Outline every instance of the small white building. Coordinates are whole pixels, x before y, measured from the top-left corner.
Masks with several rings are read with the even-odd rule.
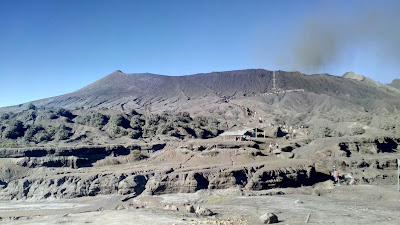
[[[236,138],[240,138],[259,137],[261,134],[265,139],[266,135],[270,136],[271,130],[273,134],[274,133],[270,123],[256,123],[253,128],[244,128],[240,130],[232,131],[226,131],[220,135],[224,138],[224,140]]]
[[[245,128],[240,130],[234,131],[226,131],[219,136],[221,136],[225,139],[224,140],[228,139],[239,138],[245,138],[247,136],[252,136],[254,128]]]

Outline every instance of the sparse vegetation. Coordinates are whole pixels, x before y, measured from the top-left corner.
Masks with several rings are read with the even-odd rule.
[[[35,141],[35,136],[39,131],[44,130],[43,126],[39,125],[32,125],[34,126],[30,126],[26,131],[23,138],[25,138],[23,139],[29,142],[34,141]]]
[[[31,110],[36,110],[36,106],[32,103],[31,103],[28,105],[28,109]]]
[[[136,114],[135,115],[131,117],[130,123],[130,127],[135,130],[139,130],[145,125],[145,121],[140,115]]]
[[[109,117],[100,113],[96,112],[91,112],[89,115],[79,116],[75,119],[77,123],[84,125],[100,128],[101,128],[105,125],[106,125],[109,119]]]
[[[62,116],[68,118],[72,118],[73,116],[72,112],[66,109],[62,108],[58,108],[58,110],[57,108],[55,112],[58,116]]]
[[[29,143],[19,141],[19,143],[17,140],[7,139],[3,139],[0,143],[0,148],[18,148],[25,147],[29,146]]]
[[[159,135],[173,136],[179,138],[189,137],[194,138],[209,138],[217,136],[221,132],[219,129],[219,122],[211,117],[197,117],[193,118],[186,112],[174,114],[169,113],[142,115],[135,111],[129,114],[112,114],[111,116],[95,111],[84,111],[77,116],[67,109],[60,108],[52,109],[38,108],[30,106],[31,109],[24,110],[18,113],[4,113],[0,115],[0,143],[4,143],[3,146],[27,146],[33,144],[44,144],[48,142],[55,141],[68,140],[75,132],[76,127],[68,124],[76,122],[78,124],[91,127],[98,129],[100,133],[105,132],[111,139],[126,137],[133,139],[152,137]],[[17,144],[13,144],[9,141],[5,145],[5,140],[15,140]],[[82,137],[87,137],[87,134],[81,134]]]
[[[114,124],[111,124],[107,126],[106,131],[110,136],[110,137],[115,138],[117,138],[128,135],[128,131],[122,127],[118,126]]]
[[[71,131],[72,129],[64,125],[62,125],[58,127],[57,131],[56,131],[54,136],[55,140],[65,140],[71,135]]]
[[[314,138],[319,138],[332,137],[332,133],[333,131],[331,127],[325,126],[320,126],[322,127],[317,127],[313,129],[312,136]]]
[[[129,164],[130,163],[141,160],[145,158],[147,158],[138,150],[132,150],[129,155],[126,156],[126,160]]]
[[[50,133],[44,129],[39,131],[34,135],[34,140],[37,144],[38,143],[46,141],[50,141],[54,138],[53,137],[52,133]]]
[[[10,139],[15,139],[24,135],[24,129],[23,124],[21,121],[17,120],[15,121],[13,121],[8,124],[3,132],[3,137]]]
[[[128,129],[128,133],[129,137],[133,139],[137,139],[141,137],[142,136],[142,132],[138,130]]]
[[[356,126],[351,127],[349,133],[351,135],[361,135],[361,134],[365,133],[365,131],[363,127],[359,125],[354,125]]]
[[[119,114],[115,115],[112,115],[109,120],[107,124],[105,129],[108,134],[109,134],[111,138],[118,138],[120,137],[129,135],[130,136],[129,134],[132,133],[132,129],[128,128],[130,127],[130,122],[126,118]]]
[[[117,115],[112,115],[110,118],[109,123],[113,124],[111,125],[119,126],[125,128],[129,128],[130,124],[130,123],[126,118],[119,114],[115,114]]]
[[[22,116],[22,120],[27,121],[31,120],[35,120],[37,116],[37,114],[35,110],[28,110],[24,112]]]
[[[10,119],[10,118],[12,114],[10,116],[10,113],[5,113],[1,115],[0,118],[2,120],[6,120]]]
[[[143,132],[145,136],[165,135],[178,137],[179,138],[186,136],[189,136],[197,138],[208,138],[217,136],[221,130],[218,129],[219,125],[218,121],[210,117],[197,117],[193,118],[187,113],[181,113],[176,115],[172,114],[164,113],[160,115],[151,115],[144,119],[145,123],[143,127]]]
[[[105,158],[97,161],[92,165],[95,167],[100,167],[105,166],[116,165],[120,164],[120,162],[117,157],[116,157],[109,156]]]

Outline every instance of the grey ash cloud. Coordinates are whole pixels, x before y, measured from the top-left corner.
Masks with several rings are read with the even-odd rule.
[[[318,12],[308,16],[306,19],[298,24],[298,28],[294,33],[290,45],[291,46],[286,59],[290,60],[295,69],[307,72],[316,72],[330,64],[335,63],[342,63],[350,61],[352,56],[351,52],[355,49],[372,51],[379,57],[381,65],[395,65],[400,59],[400,12],[400,2],[392,2],[382,1],[386,4],[377,1],[372,5],[361,4],[364,2],[359,1],[360,6],[357,12],[342,12],[346,9],[336,7],[333,5],[325,5],[319,8]]]

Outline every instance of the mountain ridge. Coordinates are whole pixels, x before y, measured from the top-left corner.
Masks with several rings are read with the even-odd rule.
[[[395,79],[390,83],[386,85],[399,89],[400,89],[400,79]]]
[[[254,108],[258,111],[269,111],[274,114],[299,110],[303,113],[318,110],[327,112],[335,108],[345,108],[353,111],[380,112],[394,113],[400,110],[400,91],[379,83],[324,74],[307,75],[297,72],[275,71],[276,79],[276,86],[282,93],[273,95],[273,71],[261,69],[240,70],[227,71],[178,76],[171,76],[148,73],[124,73],[118,70],[74,92],[67,94],[34,101],[32,103],[40,107],[61,107],[71,109],[81,108],[92,109],[108,108],[123,111],[135,110],[153,112],[174,111],[172,112],[186,111],[196,114],[239,114],[242,108]],[[8,108],[13,110],[23,109],[27,103],[21,105]],[[302,89],[304,93],[289,93],[284,91]],[[277,103],[281,102],[286,105],[282,109]],[[308,106],[299,106],[300,101]]]

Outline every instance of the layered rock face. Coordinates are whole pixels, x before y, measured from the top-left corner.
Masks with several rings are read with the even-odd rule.
[[[99,146],[89,146],[67,147],[43,147],[21,148],[3,148],[0,152],[0,158],[16,158],[16,164],[22,166],[31,168],[44,166],[45,167],[69,167],[71,168],[88,167],[97,161],[105,158],[108,156],[120,156],[129,155],[132,150],[138,150],[147,154],[163,148],[166,144],[143,144],[141,145],[133,145],[125,146],[121,145]]]
[[[100,175],[77,176],[75,175],[66,175],[55,177],[31,179],[19,179],[8,183],[7,187],[0,191],[0,199],[5,200],[32,199],[63,198],[74,198],[78,197],[112,194],[130,194],[137,195],[143,192],[148,177],[141,175],[107,174],[102,174]]]
[[[171,193],[191,193],[203,189],[222,189],[237,186],[251,190],[258,190],[281,187],[295,187],[312,184],[315,179],[316,173],[312,164],[276,169],[267,169],[263,164],[256,166],[236,166],[232,168],[199,169],[191,168],[183,170],[181,169],[174,170],[174,169],[163,170],[159,169],[134,171],[121,173],[113,172],[105,173],[106,169],[101,173],[97,174],[81,169],[69,169],[62,173],[45,173],[43,177],[31,176],[13,180],[4,184],[2,189],[0,189],[0,199],[5,200],[32,199],[63,198],[71,198],[104,194],[116,194],[127,195],[134,197],[144,192],[148,194],[155,195]]]
[[[364,137],[353,137],[351,138],[332,138],[328,140],[317,140],[311,143],[308,149],[302,148],[294,150],[296,158],[307,158],[312,154],[316,172],[330,176],[332,172],[334,165],[339,172],[342,180],[349,181],[348,173],[352,172],[356,177],[359,183],[392,185],[397,182],[397,160],[400,156],[400,139],[391,137],[368,138]]]
[[[249,190],[260,190],[273,188],[296,187],[303,185],[309,185],[313,183],[312,181],[316,176],[314,168],[312,165],[305,166],[300,164],[298,167],[292,168],[286,168],[269,170],[262,166],[257,167],[220,171],[211,170],[199,171],[193,171],[182,173],[173,173],[155,176],[150,178],[146,185],[146,191],[151,194],[165,194],[179,192],[194,192],[201,189],[224,189],[235,186],[243,187]]]

